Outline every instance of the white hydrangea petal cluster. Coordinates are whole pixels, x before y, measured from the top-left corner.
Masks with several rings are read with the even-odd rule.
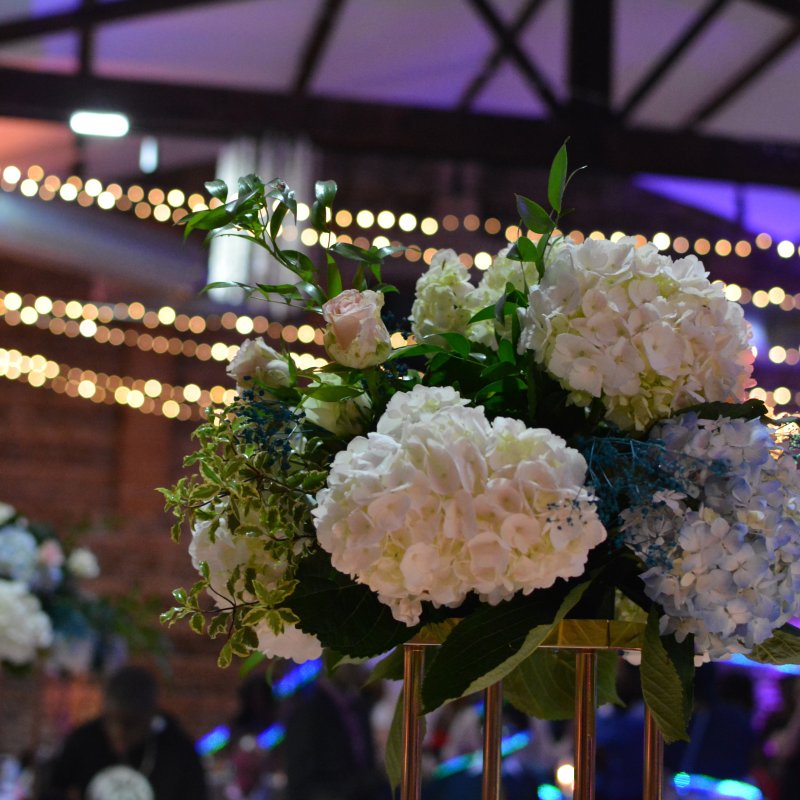
[[[470,318],[483,309],[496,303],[505,291],[509,282],[519,291],[526,291],[538,281],[538,272],[534,262],[519,262],[506,257],[510,247],[506,247],[495,256],[491,265],[483,274],[477,287],[470,282],[470,273],[453,250],[440,250],[433,256],[429,269],[417,280],[414,303],[411,311],[412,331],[417,339],[445,332],[463,333],[471,340],[493,349],[497,348],[496,334],[510,339],[510,325],[503,326],[492,319],[485,320],[468,325]]]
[[[472,313],[467,306],[467,299],[475,288],[470,281],[469,271],[460,260],[456,252],[449,249],[440,250],[433,256],[429,268],[416,282],[415,297],[410,316],[414,336],[418,339],[444,332],[452,332],[465,333]]]
[[[43,612],[39,601],[22,582],[0,579],[0,660],[19,666],[27,664],[35,658],[38,650],[48,647],[52,643],[53,633],[49,617]]]
[[[569,392],[572,403],[583,406],[600,397],[606,408],[607,418],[625,430],[644,430],[678,410],[705,401],[742,401],[750,382],[753,358],[749,343],[749,328],[740,305],[727,300],[720,285],[710,283],[700,260],[690,255],[675,261],[662,254],[651,243],[637,248],[633,238],[623,238],[617,242],[589,240],[579,245],[570,242],[552,251],[542,281],[530,290],[528,310],[521,312],[522,332],[519,351],[533,350],[537,359]]]
[[[227,584],[236,568],[241,567],[242,572],[248,568],[254,569],[258,575],[259,581],[269,588],[274,588],[285,573],[286,565],[274,560],[259,537],[233,534],[227,523],[225,513],[220,513],[217,528],[212,520],[198,520],[193,527],[189,553],[194,567],[199,571],[201,562],[206,562],[209,569],[209,593],[218,608],[230,608],[231,599]],[[299,663],[321,655],[321,645],[316,638],[288,624],[281,634],[275,634],[265,625],[258,627],[259,649],[271,656],[287,658]],[[244,602],[254,602],[256,598],[244,589],[243,575],[234,586],[234,593]]]
[[[370,587],[396,618],[411,626],[419,620],[423,600],[445,607],[457,607],[471,591],[491,604],[553,584],[556,579],[582,575],[589,550],[605,539],[606,533],[596,514],[592,492],[584,486],[586,463],[582,456],[546,429],[528,429],[521,421],[499,418],[490,423],[480,408],[470,408],[453,388],[431,388],[418,385],[410,392],[393,396],[374,433],[353,439],[346,450],[337,453],[325,488],[318,493],[314,512],[318,541],[331,554],[334,567]]]
[[[642,576],[648,596],[663,607],[662,632],[674,632],[679,640],[693,633],[697,649],[713,658],[749,652],[800,611],[800,475],[793,457],[776,443],[768,428],[758,420],[701,420],[692,412],[655,426],[650,438],[663,440],[669,453],[687,472],[682,477],[694,490],[653,498],[653,504],[624,511],[626,541],[650,567]]]

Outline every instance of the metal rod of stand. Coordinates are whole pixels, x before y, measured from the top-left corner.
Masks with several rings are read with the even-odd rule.
[[[662,800],[663,792],[663,758],[664,740],[648,707],[645,707],[644,752],[644,767],[643,800]]]
[[[573,800],[594,800],[596,732],[595,727],[597,659],[596,651],[580,650],[576,654],[575,730],[575,770]]]
[[[499,800],[501,795],[501,748],[503,691],[502,682],[498,682],[486,688],[484,699],[484,729],[483,752],[482,800]]]
[[[400,800],[421,800],[421,760],[422,726],[420,717],[421,705],[421,687],[423,671],[425,645],[407,642],[404,646],[404,678],[402,732],[402,766],[400,790]]]

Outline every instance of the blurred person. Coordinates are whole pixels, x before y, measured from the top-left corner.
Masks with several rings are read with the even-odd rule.
[[[775,786],[771,787],[777,800],[797,800],[800,784],[800,701],[800,681],[795,679],[784,683],[781,688],[788,691],[784,694],[785,708],[782,718],[777,718],[772,732],[764,744],[765,753],[771,758],[771,772],[775,779]]]
[[[104,708],[101,716],[79,727],[67,737],[60,752],[45,771],[40,789],[33,794],[39,800],[206,800],[207,792],[203,767],[192,741],[175,720],[159,710],[157,682],[151,672],[141,667],[125,666],[111,675],[104,689]]]
[[[753,723],[754,693],[750,677],[743,671],[708,663],[697,670],[695,681],[695,710],[689,729],[689,743],[679,742],[665,747],[665,763],[671,771],[706,775],[719,779],[750,781],[755,758],[757,741]]]
[[[287,800],[389,800],[391,796],[387,778],[377,764],[370,718],[372,698],[362,690],[366,672],[358,664],[344,664],[330,677],[322,677],[307,687],[295,698],[287,717],[284,755],[287,774]]]

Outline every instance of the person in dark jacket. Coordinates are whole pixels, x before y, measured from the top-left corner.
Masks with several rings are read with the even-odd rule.
[[[192,741],[173,718],[159,712],[157,685],[153,675],[141,667],[126,666],[114,673],[105,687],[103,714],[73,731],[66,739],[60,752],[49,766],[37,796],[40,800],[186,800],[208,800],[203,767]]]

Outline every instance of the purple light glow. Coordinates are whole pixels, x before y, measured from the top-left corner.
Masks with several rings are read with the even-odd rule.
[[[634,179],[635,185],[648,191],[709,213],[737,224],[754,234],[765,232],[777,240],[786,238],[796,243],[800,238],[800,192],[780,187],[762,185],[742,184],[721,181],[647,174],[642,174]]]

